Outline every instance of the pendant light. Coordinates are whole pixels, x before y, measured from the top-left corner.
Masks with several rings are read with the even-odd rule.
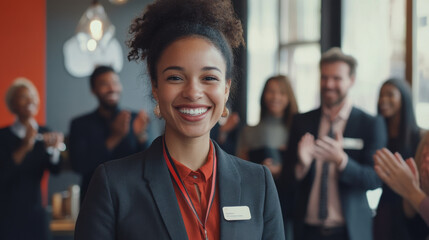
[[[80,19],[76,31],[76,37],[79,43],[81,51],[87,52],[85,51],[93,52],[99,48],[103,49],[107,46],[113,37],[115,32],[115,27],[111,23],[108,18],[102,5],[97,1],[99,0],[94,0],[90,6],[85,12]]]

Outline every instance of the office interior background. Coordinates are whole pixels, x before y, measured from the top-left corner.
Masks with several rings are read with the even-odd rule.
[[[239,114],[243,124],[256,125],[259,120],[259,101],[262,87],[268,77],[278,74],[288,75],[291,80],[301,113],[319,106],[319,72],[318,63],[321,53],[332,47],[341,47],[345,53],[355,56],[358,61],[356,84],[351,91],[352,103],[375,115],[380,84],[390,77],[397,77],[409,82],[412,86],[415,111],[418,125],[429,130],[429,1],[423,0],[233,0],[237,14],[242,20],[245,30],[246,47],[240,49],[236,54],[237,74],[237,89],[230,107]],[[1,75],[0,92],[2,101],[8,87],[16,77],[26,77],[34,82],[41,96],[41,104],[37,120],[56,131],[61,131],[67,136],[69,125],[72,118],[95,109],[97,103],[90,90],[88,76],[75,76],[70,73],[69,61],[66,42],[74,37],[79,20],[92,1],[88,0],[25,0],[21,1],[0,1],[0,22],[2,33],[0,37],[0,71]],[[133,110],[144,109],[151,114],[154,103],[151,96],[149,80],[143,63],[128,62],[126,42],[129,24],[151,0],[130,0],[118,6],[107,0],[99,0],[111,22],[116,27],[114,36],[120,49],[114,54],[120,63],[119,75],[124,87],[120,106]],[[50,177],[49,197],[53,192],[65,190],[79,178],[66,169],[61,175]],[[3,101],[0,105],[0,126],[6,126],[15,121]],[[162,132],[162,123],[152,115],[151,138]],[[88,56],[82,64],[97,64],[97,57]],[[370,204],[375,207],[377,200]]]

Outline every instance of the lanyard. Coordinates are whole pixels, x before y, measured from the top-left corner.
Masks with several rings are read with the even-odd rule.
[[[206,225],[208,218],[210,210],[214,200],[216,184],[217,166],[217,160],[214,148],[212,145],[213,151],[213,166],[212,179],[212,183],[209,200],[205,217],[204,224],[200,219],[192,202],[189,194],[182,180],[179,175],[175,165],[168,151],[165,141],[165,136],[163,139],[163,150],[164,158],[168,167],[170,173],[173,179],[180,191],[185,200],[200,224],[204,230],[206,240],[208,239],[207,234]],[[210,144],[214,144],[211,142],[210,140]]]

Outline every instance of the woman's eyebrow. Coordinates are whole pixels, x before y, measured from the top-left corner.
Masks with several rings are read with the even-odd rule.
[[[166,68],[163,70],[163,73],[169,70],[173,70],[184,71],[184,68],[179,66],[170,66]]]
[[[179,66],[170,66],[166,68],[163,71],[163,73],[169,70],[173,70],[184,71],[184,68]],[[219,68],[210,66],[207,66],[202,68],[202,71],[209,71],[214,70],[219,72],[222,73],[222,72]]]
[[[208,67],[203,67],[202,69],[203,71],[207,71],[214,70],[219,72],[222,73],[222,72],[219,68],[215,67],[207,66]]]

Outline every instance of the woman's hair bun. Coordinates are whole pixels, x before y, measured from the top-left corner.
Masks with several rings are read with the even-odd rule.
[[[145,59],[153,41],[158,41],[155,37],[158,31],[171,24],[179,22],[186,22],[195,23],[207,26],[217,30],[225,37],[231,48],[236,48],[244,44],[243,33],[241,22],[237,17],[234,11],[232,4],[230,0],[157,0],[153,3],[148,5],[142,15],[134,20],[129,30],[131,37],[128,42],[130,50],[128,57],[129,60]]]

